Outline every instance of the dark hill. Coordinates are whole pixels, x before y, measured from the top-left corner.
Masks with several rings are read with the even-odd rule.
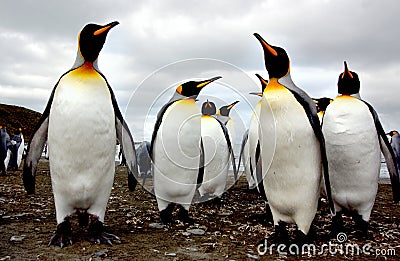
[[[22,107],[12,105],[0,104],[0,125],[6,127],[8,133],[11,137],[18,128],[22,128],[23,130],[22,132],[26,141],[30,139],[35,127],[41,116],[41,113]]]

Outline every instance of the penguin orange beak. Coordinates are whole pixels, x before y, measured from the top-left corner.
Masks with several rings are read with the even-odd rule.
[[[110,29],[119,24],[119,22],[115,21],[113,22],[112,22],[95,31],[94,34],[95,36],[100,35],[104,33],[107,33]]]
[[[219,79],[223,77],[220,76],[219,76],[212,78],[201,82],[195,87],[199,88],[202,88],[214,81]]]
[[[342,75],[342,80],[346,74],[347,75],[351,78],[353,78],[353,76],[351,72],[350,72],[348,68],[347,63],[348,62],[344,61],[344,65],[345,67],[344,71]]]
[[[254,33],[254,36],[258,39],[262,46],[264,50],[268,50],[267,51],[274,56],[278,56],[278,55],[277,51],[270,46],[258,33]]]

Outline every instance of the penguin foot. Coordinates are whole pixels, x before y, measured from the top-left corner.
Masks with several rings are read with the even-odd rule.
[[[72,234],[71,225],[68,219],[66,218],[62,223],[58,224],[57,229],[55,233],[51,238],[49,243],[48,246],[55,245],[55,246],[59,246],[62,248],[72,244],[73,243],[72,238]]]
[[[85,211],[83,212],[78,212],[78,218],[79,226],[82,227],[87,227],[89,222],[89,214]]]
[[[357,232],[355,235],[359,238],[362,239],[366,239],[368,238],[368,234],[369,222],[366,221],[362,219],[363,218],[359,215],[357,215],[352,218],[355,220],[356,227],[358,231]]]
[[[273,240],[276,244],[280,244],[289,245],[289,237],[288,232],[286,228],[286,223],[281,221],[277,224],[279,225],[275,225],[275,231]]]
[[[337,212],[335,216],[332,217],[331,231],[330,233],[332,238],[336,238],[339,233],[344,232],[345,232],[344,230],[342,214],[339,212]]]
[[[89,241],[96,244],[106,244],[110,246],[112,246],[112,240],[119,241],[121,239],[117,236],[103,231],[104,226],[102,222],[95,218],[90,225],[88,231],[89,235],[88,236],[88,241]]]
[[[160,211],[160,215],[161,223],[165,225],[171,225],[173,222],[173,218],[172,214],[174,206],[173,204],[169,204],[165,210]]]
[[[194,220],[189,216],[189,214],[188,210],[184,209],[181,205],[180,208],[178,215],[178,219],[184,223],[185,224],[193,225],[194,224]]]

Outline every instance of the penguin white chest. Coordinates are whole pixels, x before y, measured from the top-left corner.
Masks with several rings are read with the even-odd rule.
[[[158,198],[168,202],[173,202],[183,204],[190,204],[194,194],[195,186],[197,182],[198,171],[200,162],[201,116],[200,111],[193,99],[181,100],[175,102],[169,106],[163,116],[162,122],[158,130],[153,146],[154,174],[154,186],[155,192]],[[159,201],[159,210],[166,208],[165,203],[161,206]]]
[[[350,210],[360,210],[368,212],[372,207],[376,195],[380,168],[380,146],[373,118],[366,104],[358,99],[348,96],[343,96],[336,99],[327,109],[325,113],[322,129],[325,137],[328,161],[331,179],[332,195],[334,202],[339,209],[343,207]]]
[[[112,184],[114,172],[114,154],[116,138],[115,123],[115,117],[110,94],[106,82],[98,73],[83,74],[77,70],[64,76],[60,81],[55,91],[49,117],[48,138],[50,166],[54,193],[56,198],[60,195],[77,208],[88,209],[99,193],[108,198]]]
[[[265,89],[261,107],[259,136],[261,143],[263,182],[265,190],[274,218],[274,223],[281,221],[297,224],[300,230],[306,233],[316,212],[320,181],[321,177],[321,161],[319,143],[314,133],[305,111],[290,91],[283,87],[278,85]]]
[[[228,174],[230,153],[229,152],[227,141],[221,126],[215,118],[211,116],[203,116],[201,120],[201,133],[204,151],[204,173],[203,182],[199,189],[200,195],[202,196],[206,193],[217,196],[221,196],[223,194],[226,184]]]

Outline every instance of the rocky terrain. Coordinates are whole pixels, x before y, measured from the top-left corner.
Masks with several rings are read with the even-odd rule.
[[[56,227],[56,221],[48,162],[42,159],[39,166],[35,195],[26,195],[21,181],[21,171],[10,171],[6,177],[0,177],[0,260],[175,260],[251,260],[262,259],[294,260],[310,258],[328,260],[367,259],[398,260],[400,256],[400,207],[391,202],[391,186],[386,184],[380,184],[378,195],[372,216],[369,238],[365,240],[356,239],[352,219],[345,217],[347,232],[336,239],[329,236],[330,216],[327,209],[327,204],[323,204],[314,221],[315,238],[313,243],[317,250],[295,255],[280,255],[276,247],[269,248],[258,253],[257,244],[266,236],[270,238],[273,233],[273,225],[264,221],[265,204],[259,196],[248,191],[244,176],[224,195],[221,208],[211,204],[194,204],[190,212],[195,221],[195,225],[187,226],[179,223],[169,227],[162,226],[159,222],[156,199],[139,185],[133,193],[127,188],[126,168],[117,166],[115,181],[105,217],[105,230],[120,237],[120,242],[114,242],[113,246],[92,244],[85,240],[86,230],[79,227],[75,216],[73,219],[74,245],[63,248],[46,246]],[[356,252],[355,246],[358,246],[361,252]],[[291,226],[291,236],[295,229]],[[273,243],[267,241],[268,246]]]

